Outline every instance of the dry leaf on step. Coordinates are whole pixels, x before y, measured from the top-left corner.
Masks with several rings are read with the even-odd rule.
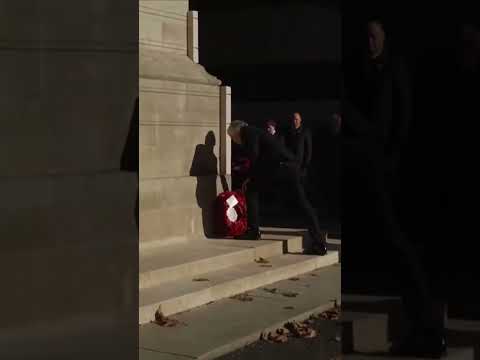
[[[317,332],[311,327],[305,324],[299,323],[295,321],[291,322],[285,323],[285,327],[294,335],[292,336],[303,338],[313,338],[317,336]]]
[[[193,281],[198,282],[203,282],[210,281],[209,279],[205,278],[194,278]]]
[[[295,292],[291,292],[288,291],[284,292],[281,294],[286,297],[297,297],[299,294]]]
[[[288,279],[291,281],[298,281],[301,279],[297,277],[293,277],[293,278]]]
[[[165,316],[160,312],[157,311],[155,314],[155,319],[154,323],[155,323],[160,326],[165,327],[174,327],[178,325],[186,325],[186,324],[175,319],[169,318]]]
[[[266,264],[270,263],[269,261],[261,257],[259,259],[255,259],[255,262],[258,263],[262,264]]]
[[[239,300],[239,301],[248,302],[253,301],[253,297],[249,294],[247,293],[243,293],[241,294],[240,294],[230,297],[230,299]]]
[[[319,314],[319,317],[324,320],[338,320],[340,315],[340,309],[339,307],[335,307],[333,308],[332,308]]]
[[[264,291],[274,294],[277,292],[277,288],[273,288],[269,289],[270,288],[264,288]]]
[[[314,324],[314,320],[312,319],[308,319],[303,322],[303,323],[307,325],[312,325]]]
[[[275,334],[269,333],[267,339],[268,341],[276,343],[284,343],[288,342],[288,335],[284,333],[281,334],[277,333]]]

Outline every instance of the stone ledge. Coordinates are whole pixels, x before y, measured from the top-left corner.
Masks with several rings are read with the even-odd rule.
[[[145,79],[154,79],[178,82],[221,86],[221,81],[217,78],[207,72],[203,66],[195,63],[185,55],[164,52],[156,50],[141,48],[140,51],[139,77]]]

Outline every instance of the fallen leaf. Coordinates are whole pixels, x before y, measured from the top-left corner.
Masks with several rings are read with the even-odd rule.
[[[193,281],[197,282],[201,282],[210,281],[209,279],[203,278],[194,278]]]
[[[297,297],[299,294],[295,292],[290,292],[286,291],[288,292],[283,292],[282,295],[286,297]]]
[[[253,297],[249,294],[247,293],[243,293],[230,297],[230,299],[232,299],[237,300],[245,302],[253,301]]]
[[[284,308],[284,309],[288,310],[292,310],[295,308],[292,306],[287,306],[285,307]]]
[[[297,277],[293,277],[293,278],[288,279],[291,281],[298,281],[301,279]]]
[[[260,267],[272,267],[272,265],[270,264],[263,264],[265,265],[260,265]]]
[[[270,263],[269,261],[261,257],[259,259],[255,259],[255,262],[262,264],[266,264]]]
[[[155,319],[154,323],[155,323],[160,326],[165,327],[174,327],[178,325],[182,325],[186,326],[186,324],[178,320],[166,317],[161,312],[157,311],[155,314]]]
[[[277,292],[277,288],[273,288],[269,289],[270,288],[264,288],[264,291],[274,294]]]
[[[317,334],[316,330],[306,324],[299,323],[295,321],[291,322],[285,323],[285,327],[291,332],[293,336],[301,338],[313,338],[317,336]]]
[[[319,314],[319,318],[323,319],[324,320],[338,320],[340,316],[340,308],[338,307],[334,307]]]
[[[288,342],[288,338],[287,334],[275,334],[269,333],[267,338],[270,342],[279,343],[284,343]]]
[[[311,273],[310,276],[317,277],[318,275],[314,273]]]
[[[308,325],[312,325],[314,324],[314,320],[312,319],[308,319],[303,322],[303,323]]]

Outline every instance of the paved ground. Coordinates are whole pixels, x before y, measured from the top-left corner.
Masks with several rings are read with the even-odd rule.
[[[308,359],[329,360],[338,357],[341,351],[341,343],[334,340],[340,335],[340,324],[336,321],[317,320],[313,325],[319,334],[317,338],[309,339],[301,339],[295,338],[284,344],[271,343],[260,340],[242,349],[218,358],[217,360],[279,360]]]

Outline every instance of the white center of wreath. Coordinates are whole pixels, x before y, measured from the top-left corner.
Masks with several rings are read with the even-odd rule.
[[[238,204],[238,202],[237,198],[233,195],[226,200],[226,201],[229,207],[228,208],[226,214],[227,214],[227,218],[232,222],[233,222],[237,221],[238,217],[238,215],[234,207]]]

